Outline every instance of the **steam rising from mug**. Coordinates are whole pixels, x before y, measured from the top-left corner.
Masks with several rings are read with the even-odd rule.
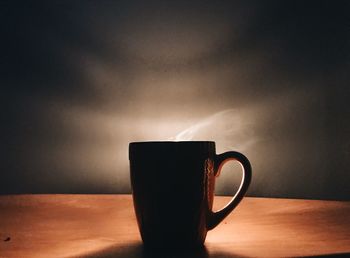
[[[228,109],[216,113],[205,118],[177,134],[175,137],[169,138],[169,140],[180,141],[205,140],[210,140],[215,141],[226,149],[246,150],[251,145],[258,141],[258,137],[254,134],[254,123],[251,116],[244,114],[240,111],[235,109]]]

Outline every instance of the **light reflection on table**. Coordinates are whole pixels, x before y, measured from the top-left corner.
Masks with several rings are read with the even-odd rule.
[[[66,257],[84,257],[89,258],[102,257],[106,258],[131,257],[164,257],[166,251],[166,257],[233,257],[266,256],[270,257],[293,256],[317,256],[335,254],[350,254],[350,202],[298,200],[290,199],[255,198],[245,198],[235,211],[216,228],[208,233],[204,249],[191,252],[187,251],[173,250],[162,251],[157,253],[144,250],[138,231],[130,195],[12,195],[0,197],[0,257],[31,257],[35,258]],[[219,208],[228,201],[230,197],[216,197],[215,205]]]

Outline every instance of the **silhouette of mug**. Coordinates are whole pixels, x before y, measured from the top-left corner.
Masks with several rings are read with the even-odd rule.
[[[215,142],[207,141],[187,141],[185,142],[134,142],[129,144],[130,172],[134,206],[140,233],[145,246],[160,248],[167,247],[194,247],[203,245],[207,232],[215,227],[239,204],[247,190],[251,180],[251,166],[247,158],[242,153],[231,151],[216,155]],[[218,175],[223,165],[230,160],[236,160],[242,165],[243,175],[241,184],[236,194],[224,208],[216,212],[212,211],[214,192],[215,176]]]

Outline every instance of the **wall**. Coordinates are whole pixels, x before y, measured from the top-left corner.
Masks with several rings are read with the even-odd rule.
[[[347,72],[349,68],[349,37],[348,4],[342,1],[324,2],[270,1],[266,2],[244,1],[240,2],[186,1],[167,2],[93,1],[71,3],[60,1],[56,3],[47,2],[19,3],[1,2],[2,59],[1,64],[2,109],[0,193],[130,193],[127,149],[129,142],[148,140],[216,140],[218,152],[233,149],[245,153],[252,162],[254,174],[249,196],[266,196],[329,199],[349,199],[349,99]],[[233,194],[232,184],[239,181],[238,166],[228,164],[217,185],[217,194]]]

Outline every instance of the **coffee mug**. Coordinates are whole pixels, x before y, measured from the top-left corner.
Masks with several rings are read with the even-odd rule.
[[[251,166],[247,158],[239,152],[231,151],[216,155],[215,142],[209,141],[166,142],[134,142],[129,144],[130,173],[134,207],[141,236],[145,246],[156,247],[194,247],[203,245],[207,232],[215,227],[239,204],[247,190],[251,180]],[[228,160],[237,160],[243,167],[243,176],[240,186],[236,194],[224,208],[216,212],[212,211],[214,194],[215,178],[219,174],[222,167]]]

